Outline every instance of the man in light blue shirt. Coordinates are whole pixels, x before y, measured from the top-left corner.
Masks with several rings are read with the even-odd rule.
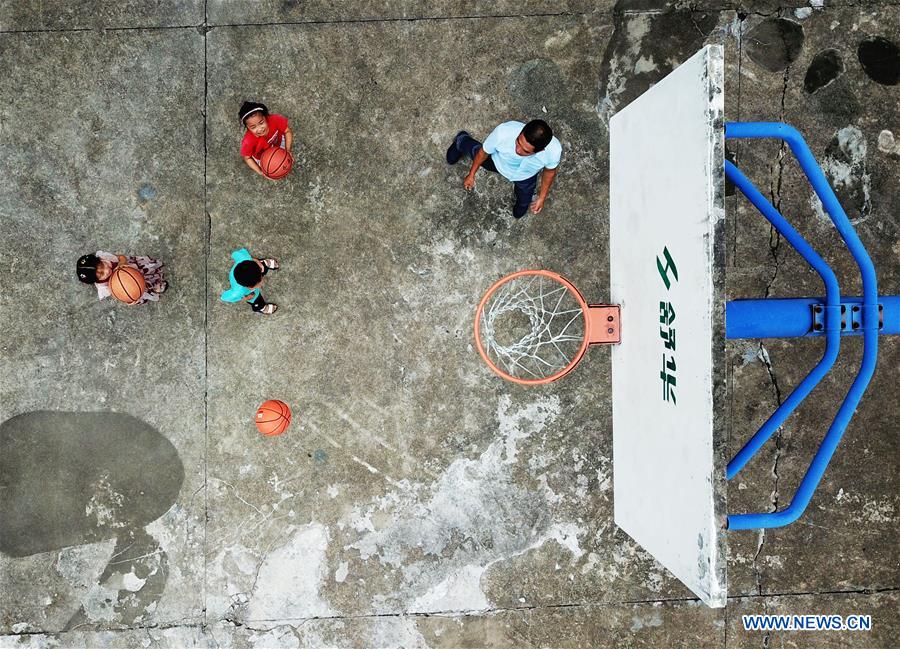
[[[446,153],[447,162],[453,166],[464,155],[468,155],[473,161],[470,171],[464,180],[464,187],[468,190],[474,189],[476,172],[480,166],[500,174],[514,183],[516,200],[513,210],[513,216],[518,219],[525,215],[530,204],[535,215],[541,211],[556,174],[563,150],[558,139],[554,137],[548,124],[542,120],[532,120],[526,124],[516,121],[508,121],[497,126],[482,144],[465,131],[459,131]],[[539,174],[541,178],[541,188],[537,199],[531,203]]]

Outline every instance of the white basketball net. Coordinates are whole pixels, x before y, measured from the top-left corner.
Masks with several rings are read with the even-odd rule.
[[[549,377],[567,368],[576,356],[585,338],[585,318],[580,304],[568,287],[546,276],[536,274],[516,277],[499,286],[485,305],[480,322],[480,334],[484,351],[495,365],[514,377],[524,379],[540,379]]]

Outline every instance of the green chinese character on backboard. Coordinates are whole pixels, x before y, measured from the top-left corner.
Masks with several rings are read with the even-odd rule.
[[[676,368],[676,364],[674,356],[667,359],[666,354],[662,354],[662,369],[659,375],[663,385],[663,401],[670,401],[674,404],[677,404],[675,392],[674,388],[677,384],[677,380],[675,374]]]
[[[659,273],[668,291],[669,287],[670,289],[671,282],[668,276],[670,269],[675,281],[678,281],[678,273],[677,268],[671,255],[666,247],[664,247],[663,252],[666,262],[665,267],[663,264],[658,255],[656,258],[656,262]]]

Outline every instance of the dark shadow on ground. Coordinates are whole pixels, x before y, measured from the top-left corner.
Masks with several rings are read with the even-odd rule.
[[[97,412],[86,413],[38,411],[15,416],[0,424],[0,517],[5,531],[0,539],[0,551],[16,558],[116,538],[116,547],[97,584],[108,592],[108,605],[116,609],[118,620],[129,625],[159,599],[168,576],[168,559],[158,542],[143,527],[165,513],[176,500],[184,478],[183,465],[174,446],[156,430],[140,420],[125,414]],[[82,608],[71,618],[68,627],[88,621]]]

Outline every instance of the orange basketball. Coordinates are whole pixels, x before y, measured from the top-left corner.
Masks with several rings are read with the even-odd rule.
[[[109,287],[113,297],[122,302],[129,305],[133,305],[137,303],[146,290],[146,283],[140,271],[131,266],[119,265],[112,273],[109,280]]]
[[[262,153],[260,160],[260,165],[264,174],[269,178],[274,179],[281,179],[291,171],[293,163],[293,159],[285,150],[278,146],[271,146]]]
[[[258,429],[263,436],[276,436],[285,432],[291,421],[291,410],[287,404],[279,400],[269,400],[260,405],[256,413],[256,417],[255,422]]]

